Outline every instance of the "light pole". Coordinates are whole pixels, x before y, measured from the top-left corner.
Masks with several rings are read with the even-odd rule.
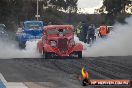
[[[38,19],[36,20],[40,20],[38,18],[40,17],[39,12],[38,14],[39,6],[39,1],[37,0],[37,12],[35,13],[38,13],[34,16]]]

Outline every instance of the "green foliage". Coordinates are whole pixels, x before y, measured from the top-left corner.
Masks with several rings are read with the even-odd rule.
[[[105,22],[109,24],[110,25],[112,25],[115,21],[116,20],[120,22],[124,22],[124,18],[128,16],[127,15],[123,15],[121,14],[126,14],[126,10],[125,12],[126,6],[129,6],[131,4],[131,0],[103,0],[103,6],[101,8],[97,9],[96,8],[96,12],[98,12],[102,14],[102,13],[105,14],[103,13],[107,11],[105,18]]]
[[[117,21],[121,23],[126,23],[125,20],[125,18],[130,16],[130,14],[125,13],[123,14],[118,14],[118,16],[116,18]]]
[[[55,5],[55,6],[57,9],[66,10],[64,11],[68,10],[70,12],[71,11],[76,12],[77,8],[77,4],[78,0],[51,0],[50,3],[50,4]]]
[[[77,4],[78,0],[66,0],[66,3],[67,9],[72,10],[74,12],[78,11],[77,10]]]
[[[0,0],[0,19],[4,18],[3,19],[6,20],[5,18],[12,17],[12,16],[17,17],[19,14],[20,9],[21,10],[23,4],[21,3],[24,1],[19,0],[21,1],[15,0]]]
[[[36,0],[0,0],[0,23],[5,23],[7,25],[19,25],[20,23],[21,22],[27,20],[36,20],[35,15],[36,15],[37,5]],[[71,16],[71,13],[75,13],[77,9],[77,1],[79,0],[39,0],[39,15],[42,16],[38,19],[40,20],[44,20],[45,22],[45,19],[49,21],[46,22],[52,21],[54,23],[63,23],[67,22],[68,17],[72,17]],[[62,13],[62,12],[58,10],[62,10],[67,12],[70,13],[70,15],[66,13]],[[44,7],[49,7],[45,9],[44,8]]]
[[[106,8],[106,12],[107,10],[109,14],[117,15],[119,13],[124,13],[125,11],[125,6],[130,4],[131,2],[131,0],[104,0],[103,3],[103,4]]]
[[[34,19],[34,17],[36,13],[36,0],[0,0],[0,17],[5,18],[12,16],[14,16],[14,18],[18,17],[20,20],[27,19],[27,20],[30,19]],[[52,5],[56,8],[52,8],[54,9],[61,10],[59,9],[64,10],[66,10],[70,12],[71,11],[76,12],[77,8],[77,1],[79,0],[41,0],[43,1],[39,1],[39,14],[43,15],[43,9],[44,11],[43,6],[48,6],[48,4]]]

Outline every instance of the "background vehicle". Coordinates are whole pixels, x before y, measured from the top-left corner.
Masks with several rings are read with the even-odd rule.
[[[72,56],[77,55],[78,58],[82,58],[82,54],[83,46],[81,43],[76,43],[75,45],[74,36],[74,27],[70,25],[48,25],[50,26],[45,26],[44,29],[42,40],[39,41],[37,47],[38,45],[38,49],[40,53],[43,53],[41,54],[45,57],[43,58],[52,58],[56,56]]]
[[[8,34],[6,30],[6,26],[4,24],[0,24],[0,38],[2,39],[6,39],[8,36]]]
[[[16,39],[19,43],[19,47],[21,48],[25,48],[26,47],[25,43],[26,45],[26,41],[32,40],[35,39],[40,39],[42,37],[42,33],[43,29],[42,29],[44,25],[42,21],[26,21],[23,23],[23,27],[22,28],[18,28],[18,31],[16,33]]]

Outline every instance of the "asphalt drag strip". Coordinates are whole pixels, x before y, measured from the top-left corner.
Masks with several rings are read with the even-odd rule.
[[[7,82],[21,82],[23,83],[30,88],[83,88],[81,84],[81,82],[78,78],[81,74],[81,69],[83,66],[88,70],[90,79],[128,79],[132,80],[132,56],[119,56],[117,57],[91,57],[80,59],[68,59],[70,58],[62,59],[52,59],[32,58],[22,58],[16,59],[18,58],[12,59],[0,59],[0,71],[4,77]],[[100,88],[129,88],[131,87],[121,86],[110,86],[106,87],[97,87]],[[90,88],[95,88],[95,86],[91,86]],[[85,88],[89,88],[89,86],[85,87]]]

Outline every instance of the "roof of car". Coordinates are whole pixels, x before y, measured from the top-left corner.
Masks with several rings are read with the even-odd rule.
[[[33,23],[37,22],[41,22],[42,23],[44,21],[24,21],[24,23],[29,23],[33,22]]]
[[[45,30],[56,29],[56,28],[61,29],[73,29],[75,28],[71,25],[47,25],[49,26],[44,26],[44,28]]]

